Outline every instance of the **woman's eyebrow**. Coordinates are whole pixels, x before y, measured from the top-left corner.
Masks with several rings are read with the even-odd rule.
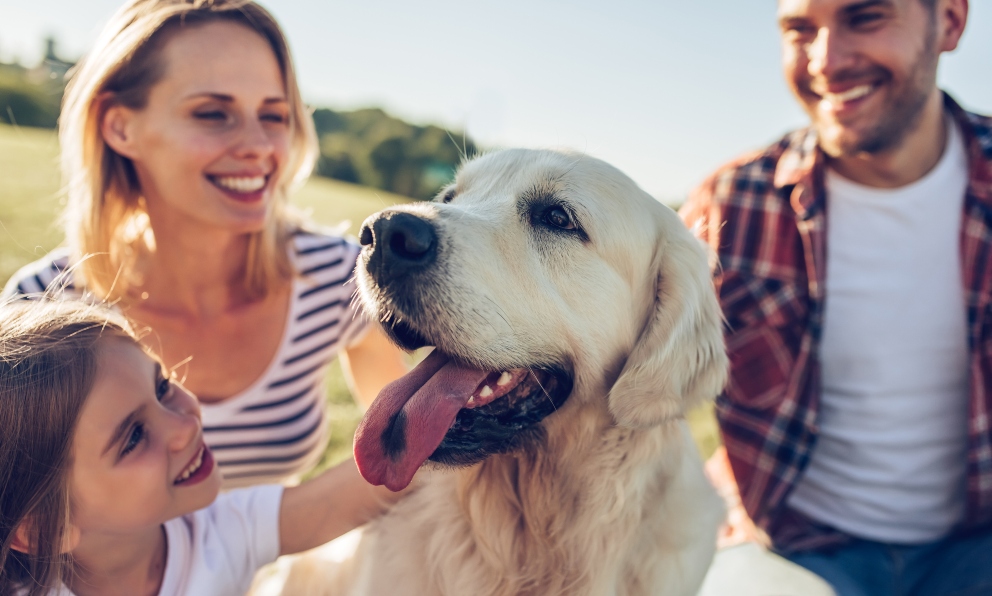
[[[235,103],[235,97],[228,94],[213,92],[205,92],[203,93],[195,93],[190,95],[185,98],[186,101],[202,98],[208,98],[227,103]],[[289,101],[284,97],[278,96],[280,97],[273,97],[265,98],[262,103],[265,104],[282,103],[286,103]]]

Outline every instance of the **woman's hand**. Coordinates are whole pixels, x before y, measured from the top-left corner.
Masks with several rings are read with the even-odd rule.
[[[382,330],[376,325],[372,325],[361,342],[344,350],[340,354],[341,365],[350,389],[357,403],[366,410],[384,386],[410,371],[406,354],[392,343],[388,339]]]

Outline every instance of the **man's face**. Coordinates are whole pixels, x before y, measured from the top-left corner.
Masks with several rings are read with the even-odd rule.
[[[819,135],[821,148],[834,158],[863,153],[880,153],[898,146],[905,136],[918,125],[926,102],[936,91],[936,69],[940,52],[936,12],[919,0],[779,0],[779,21],[782,39],[784,72],[789,86],[808,114]]]

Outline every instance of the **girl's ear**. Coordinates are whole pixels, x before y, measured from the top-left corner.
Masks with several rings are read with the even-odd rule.
[[[100,129],[103,139],[115,152],[124,157],[133,159],[135,155],[134,130],[134,118],[135,112],[129,108],[118,104],[110,104],[103,112],[103,116],[100,123]],[[101,101],[110,103],[110,97],[103,97]]]
[[[31,543],[31,519],[26,519],[20,523],[14,535],[11,547],[13,550],[27,554],[31,554],[33,550]],[[80,539],[80,530],[70,522],[66,529],[61,550],[60,552],[64,554],[72,551],[78,546]]]

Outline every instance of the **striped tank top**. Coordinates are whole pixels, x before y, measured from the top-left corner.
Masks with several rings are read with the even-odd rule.
[[[220,402],[201,406],[205,440],[213,452],[223,477],[225,489],[265,483],[284,483],[307,471],[316,464],[324,450],[328,436],[324,385],[328,363],[343,349],[358,342],[368,325],[352,300],[355,288],[352,274],[360,247],[340,237],[324,233],[307,231],[296,233],[291,244],[291,261],[297,274],[293,280],[292,296],[282,339],[274,359],[247,389]],[[58,286],[65,297],[82,298],[83,292],[73,283],[71,270],[59,279],[70,263],[66,249],[57,249],[42,259],[20,269],[6,285],[4,296],[37,296]]]

